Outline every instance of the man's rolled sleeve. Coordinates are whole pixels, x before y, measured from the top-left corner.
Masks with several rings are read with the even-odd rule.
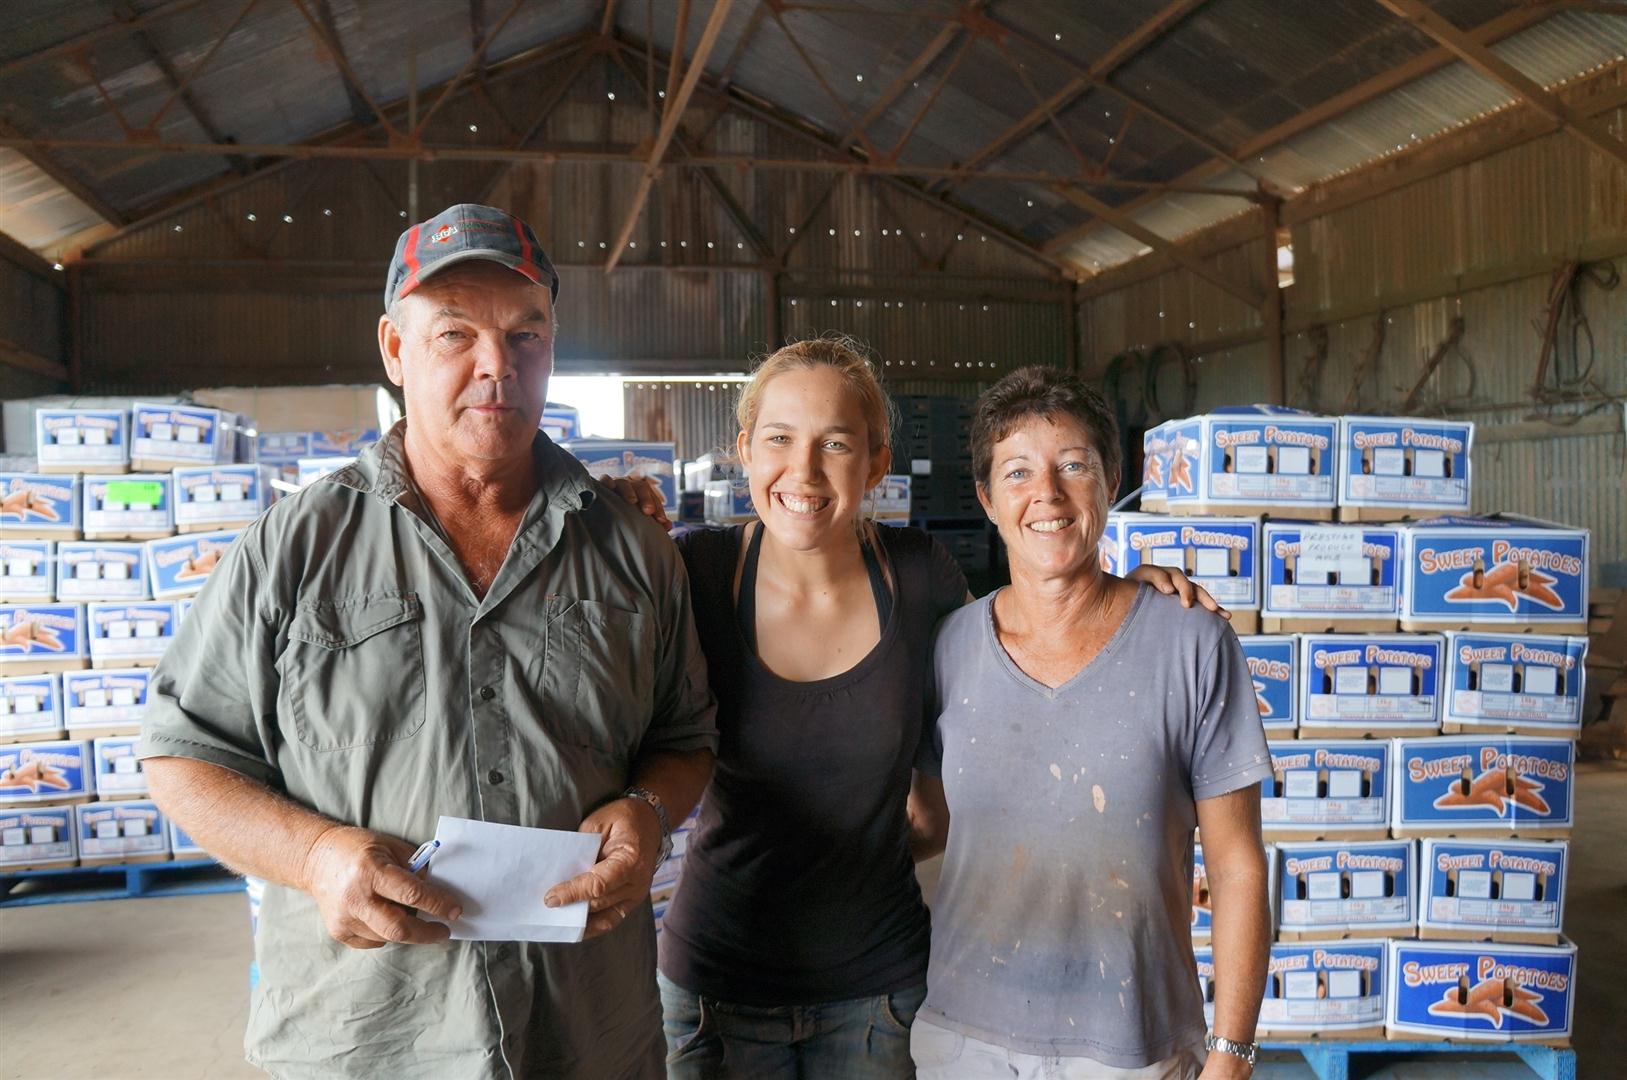
[[[268,785],[276,781],[275,705],[277,696],[276,656],[277,620],[266,594],[269,579],[259,547],[263,542],[263,518],[234,543],[214,570],[152,676],[138,753],[141,758],[179,757],[211,762]]]
[[[706,663],[695,626],[686,569],[673,548],[671,560],[655,564],[655,570],[667,583],[659,612],[660,646],[656,660],[655,705],[650,725],[640,745],[639,753],[666,752],[717,751],[716,701],[708,685]]]

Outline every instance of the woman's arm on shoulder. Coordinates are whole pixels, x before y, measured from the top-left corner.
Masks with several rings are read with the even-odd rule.
[[[1271,934],[1267,871],[1260,826],[1260,786],[1253,784],[1196,803],[1212,906],[1212,947],[1216,974],[1213,1034],[1241,1043],[1253,1042],[1267,971]],[[1210,1052],[1201,1078],[1246,1077],[1250,1069],[1240,1058],[1218,1051]]]

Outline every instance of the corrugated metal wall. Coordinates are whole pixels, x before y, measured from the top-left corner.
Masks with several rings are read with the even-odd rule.
[[[625,429],[630,437],[674,441],[679,458],[691,460],[707,452],[732,450],[737,430],[733,411],[744,381],[709,381],[696,383],[668,380],[641,382],[633,380],[624,385]]]
[[[30,252],[6,244],[0,247],[0,399],[13,400],[58,392],[66,385],[55,377],[23,366],[27,361],[14,355],[9,363],[6,355],[15,352],[52,363],[66,364],[67,296],[62,274],[50,269]]]

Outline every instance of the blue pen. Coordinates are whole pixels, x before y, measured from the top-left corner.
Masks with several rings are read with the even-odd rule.
[[[427,866],[434,853],[442,845],[438,839],[433,839],[421,845],[415,852],[409,862],[408,868],[410,873],[416,874]]]

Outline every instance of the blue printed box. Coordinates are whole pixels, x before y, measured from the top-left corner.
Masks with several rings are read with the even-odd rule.
[[[145,599],[149,594],[143,544],[136,542],[109,542],[81,541],[60,543],[57,550],[56,593],[61,600],[78,602]]]
[[[1393,764],[1398,781],[1391,828],[1395,836],[1494,834],[1527,837],[1568,837],[1573,823],[1575,742],[1567,739],[1498,735],[1395,739]]]
[[[550,402],[545,405],[539,424],[539,429],[546,433],[551,441],[558,443],[580,437],[580,417],[579,410],[572,406]]]
[[[1301,740],[1270,743],[1273,775],[1262,782],[1261,818],[1266,839],[1276,841],[1327,839],[1380,839],[1388,836],[1392,785],[1388,742],[1368,740]]]
[[[65,673],[62,680],[65,727],[76,737],[109,734],[134,734],[139,732],[143,712],[147,704],[151,673],[147,668],[109,669]]]
[[[302,457],[297,464],[297,485],[302,488],[326,476],[354,463],[356,458],[351,456]]]
[[[1300,722],[1298,673],[1299,663],[1298,636],[1290,635],[1241,635],[1239,639],[1249,671],[1261,720],[1268,738],[1293,738]]]
[[[199,406],[135,403],[132,407],[131,436],[131,464],[137,470],[166,470],[177,466],[227,463],[236,459],[236,414]]]
[[[1192,940],[1196,944],[1207,944],[1212,932],[1212,899],[1202,844],[1194,844],[1191,925]],[[1269,883],[1268,900],[1274,919],[1277,898],[1276,873],[1278,851],[1274,845],[1267,844],[1264,848]]]
[[[98,799],[146,798],[148,794],[147,778],[137,754],[139,736],[103,736],[93,740],[93,755],[95,770],[95,786]]]
[[[33,674],[80,669],[86,666],[89,657],[84,610],[80,604],[58,602],[38,604],[0,604],[0,676]]]
[[[1474,423],[1409,417],[1345,416],[1342,421],[1339,478],[1339,507],[1381,511],[1379,517],[1400,519],[1410,511],[1438,514],[1468,511],[1470,504],[1470,460]],[[1361,516],[1374,521],[1371,513]]]
[[[1381,940],[1352,940],[1301,944],[1279,943],[1271,945],[1265,994],[1259,1015],[1258,1030],[1263,1034],[1334,1033],[1346,1038],[1382,1034],[1386,996],[1386,942]]]
[[[1407,527],[1402,587],[1405,599],[1400,622],[1406,629],[1468,629],[1531,628],[1548,633],[1587,633],[1589,532],[1508,515],[1493,517],[1437,518]]]
[[[205,533],[195,533],[151,541],[146,545],[152,594],[156,599],[170,599],[195,594],[200,591],[208,578],[232,544],[241,534],[240,529]]]
[[[173,471],[175,491],[175,523],[180,532],[198,531],[245,525],[251,522],[275,500],[275,492],[271,483],[274,473],[270,467],[251,464],[236,464],[194,468],[178,468]]]
[[[1118,514],[1121,559],[1117,573],[1123,576],[1144,564],[1176,568],[1207,589],[1220,603],[1244,619],[1234,617],[1233,625],[1239,634],[1253,630],[1259,607],[1260,522],[1257,518],[1241,517],[1196,519],[1146,514]]]
[[[1440,725],[1440,704],[1445,645],[1443,637],[1431,634],[1306,635],[1302,635],[1300,730],[1303,736],[1326,737],[1415,735],[1438,732]]]
[[[144,539],[169,535],[173,529],[173,486],[171,473],[166,472],[112,476],[86,476],[83,480],[83,532],[86,539],[97,540],[120,539]]]
[[[1480,1041],[1564,1043],[1570,1037],[1573,1017],[1576,949],[1569,941],[1556,946],[1395,941],[1390,944],[1386,968],[1392,989],[1386,1015],[1386,1031],[1392,1036],[1419,1035]]]
[[[1569,849],[1568,841],[1462,840],[1431,838],[1422,841],[1422,899],[1419,914],[1419,937],[1511,941],[1538,944],[1557,944],[1562,928]]]
[[[1174,447],[1173,438],[1174,421],[1166,421],[1145,431],[1143,438],[1142,484],[1139,498],[1142,510],[1152,512],[1162,512],[1167,508],[1168,472]]]
[[[1585,637],[1459,632],[1447,634],[1448,665],[1442,724],[1449,733],[1465,730],[1485,730],[1578,737],[1580,733],[1585,686],[1585,662],[1589,639]]]
[[[1330,525],[1268,521],[1263,525],[1264,571],[1262,614],[1277,629],[1288,628],[1314,630],[1334,628],[1377,631],[1394,630],[1401,608],[1400,568],[1402,549],[1401,532],[1394,527]]]
[[[169,841],[166,817],[152,801],[124,801],[119,803],[82,805],[75,808],[80,860],[82,864],[158,861],[169,859]]]
[[[77,849],[72,807],[41,807],[0,811],[0,869],[22,869],[73,866],[77,861]]]
[[[0,474],[0,539],[78,539],[81,535],[81,483],[78,477],[8,472]]]
[[[1164,478],[1165,502],[1169,513],[1235,512],[1283,514],[1322,521],[1331,518],[1335,507],[1339,420],[1273,406],[1259,405],[1228,409],[1171,424],[1166,429],[1168,463]]]
[[[745,476],[734,479],[708,482],[705,488],[704,516],[707,523],[717,525],[734,524],[749,521],[757,516],[751,496],[749,481]]]
[[[907,523],[910,513],[912,478],[909,474],[887,474],[867,495],[867,510],[877,521]]]
[[[74,739],[0,745],[0,805],[23,805],[35,803],[60,803],[93,796],[93,771],[88,743]]]
[[[49,602],[54,598],[55,588],[54,574],[55,542],[47,540],[0,540],[0,601],[17,602]]]
[[[379,432],[374,428],[365,430],[315,431],[310,433],[310,449],[309,456],[320,457],[326,456],[355,457],[359,455],[379,439]]]
[[[44,473],[107,472],[128,471],[130,460],[130,413],[122,409],[41,408],[35,410],[35,446],[40,471]]]
[[[1279,844],[1278,885],[1280,900],[1279,930],[1302,940],[1351,936],[1412,936],[1417,913],[1418,889],[1414,840],[1379,840],[1358,842],[1345,841]]]
[[[90,657],[94,668],[154,666],[175,636],[176,615],[173,602],[162,600],[133,603],[94,603],[87,606]]]
[[[0,678],[0,742],[31,741],[61,737],[64,729],[60,675],[46,674]]]
[[[168,825],[170,850],[172,858],[179,860],[183,859],[208,858],[208,853],[173,820],[169,818]]]
[[[639,442],[597,439],[568,440],[559,445],[579,460],[589,475],[595,479],[602,475],[621,477],[637,474],[657,481],[663,493],[664,505],[669,515],[676,514],[678,507],[678,489],[675,468],[675,445],[670,442]]]
[[[295,466],[300,458],[312,456],[311,445],[311,433],[306,431],[293,432],[259,433],[256,437],[256,459],[260,464],[274,466]]]

